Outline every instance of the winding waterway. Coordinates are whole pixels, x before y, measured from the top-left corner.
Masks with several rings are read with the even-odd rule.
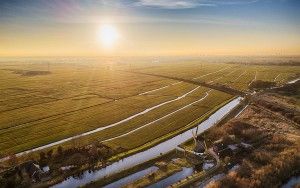
[[[173,184],[174,183],[178,182],[178,181],[183,179],[193,174],[194,173],[194,169],[190,167],[191,168],[183,167],[182,170],[170,176],[155,183],[147,187],[148,188],[166,187],[167,187]]]
[[[113,163],[106,167],[93,172],[89,172],[88,170],[84,172],[80,179],[71,177],[64,181],[52,187],[62,188],[75,187],[84,185],[92,181],[98,180],[117,173],[128,169],[132,167],[150,160],[160,155],[163,155],[177,147],[177,145],[185,142],[191,138],[192,132],[196,130],[196,127],[188,130],[176,136],[157,145],[153,147],[130,156]],[[225,105],[218,110],[214,113],[206,120],[199,124],[198,134],[200,134],[214,125],[230,112],[231,110],[239,104],[242,97],[238,97]]]
[[[295,186],[300,184],[300,176],[295,176],[291,177],[288,181],[288,182],[281,186],[283,187],[280,188],[291,188],[295,187]]]
[[[114,127],[121,124],[133,119],[137,117],[145,114],[160,107],[168,104],[182,99],[186,97],[201,87],[197,85],[197,87],[193,89],[174,99],[169,100],[156,105],[148,108],[140,112],[130,116],[124,119],[106,126],[97,128],[87,132],[73,136],[57,141],[38,147],[18,153],[15,155],[18,157],[23,155],[26,154],[44,149],[73,140],[74,139],[89,135],[109,128]],[[154,121],[142,126],[143,127],[138,128],[127,133],[116,137],[105,140],[102,142],[112,140],[116,138],[124,136],[136,131],[141,128],[150,124],[154,123],[159,120],[171,115],[172,114],[187,107],[192,105],[197,102],[199,102],[208,96],[208,92],[207,91],[205,97],[200,99],[185,106],[176,111]],[[4,158],[0,159],[0,161],[4,161],[8,159],[8,156]]]
[[[123,186],[129,183],[141,178],[147,174],[153,173],[154,172],[158,170],[158,167],[154,166],[148,168],[135,173],[120,179],[119,180],[105,186],[102,188],[118,188]]]

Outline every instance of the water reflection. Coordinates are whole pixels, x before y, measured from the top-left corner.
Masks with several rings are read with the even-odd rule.
[[[74,178],[70,177],[70,178],[52,187],[62,187],[60,188],[76,187],[84,185],[90,182],[95,180],[104,178],[130,168],[139,164],[141,164],[160,155],[165,154],[177,147],[180,144],[185,142],[190,139],[193,130],[195,133],[196,127],[178,135],[155,146],[144,151],[135,154],[113,163],[104,168],[98,170],[91,173],[87,171],[83,172],[81,179]],[[201,123],[199,125],[198,133],[200,134],[211,127],[217,122],[221,120],[226,114],[240,103],[241,97],[238,97],[222,107],[213,114],[207,119]]]

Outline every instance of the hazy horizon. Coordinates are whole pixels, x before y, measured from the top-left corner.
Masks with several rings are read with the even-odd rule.
[[[41,1],[35,0],[23,1],[19,0],[11,1],[0,1],[0,53],[0,57],[33,56],[204,56],[300,56],[300,29],[298,19],[300,15],[300,2],[295,0],[243,0],[232,0],[228,1],[214,0],[139,0],[135,1],[101,0],[76,1],[72,0],[52,1]]]

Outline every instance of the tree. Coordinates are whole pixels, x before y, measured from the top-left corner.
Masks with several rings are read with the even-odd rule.
[[[47,157],[50,158],[52,157],[53,151],[52,149],[47,152]]]
[[[227,164],[229,164],[231,160],[232,159],[228,156],[227,155],[224,159],[224,163]]]
[[[57,149],[57,153],[60,155],[63,155],[63,147],[61,146],[60,145]]]
[[[72,139],[71,142],[72,147],[76,149],[80,147],[80,140],[78,139]]]
[[[39,153],[40,157],[41,162],[42,161],[46,159],[46,156],[45,151],[44,153],[43,151]]]
[[[10,155],[8,159],[8,164],[11,166],[16,166],[18,164],[18,160],[15,154],[11,155]]]
[[[99,156],[99,154],[96,146],[95,145],[91,145],[93,146],[89,149],[90,158],[93,160],[97,160]]]
[[[250,162],[246,160],[243,160],[242,164],[238,170],[237,171],[239,176],[244,177],[250,177],[252,173],[252,166]]]
[[[268,88],[276,86],[276,82],[265,81],[259,80],[257,80],[255,81],[251,83],[250,82],[249,88],[252,89],[261,89]]]

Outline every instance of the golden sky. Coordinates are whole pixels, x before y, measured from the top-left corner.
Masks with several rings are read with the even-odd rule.
[[[111,56],[134,56],[183,55],[300,55],[300,31],[297,19],[299,15],[299,2],[291,0],[281,1],[240,1],[236,0],[228,1],[208,1],[183,0],[179,2],[166,0],[114,1],[96,1],[90,0],[83,3],[66,0],[52,2],[31,0],[29,1],[4,1],[0,3],[2,14],[0,14],[0,56]],[[103,31],[105,24],[109,29]]]

